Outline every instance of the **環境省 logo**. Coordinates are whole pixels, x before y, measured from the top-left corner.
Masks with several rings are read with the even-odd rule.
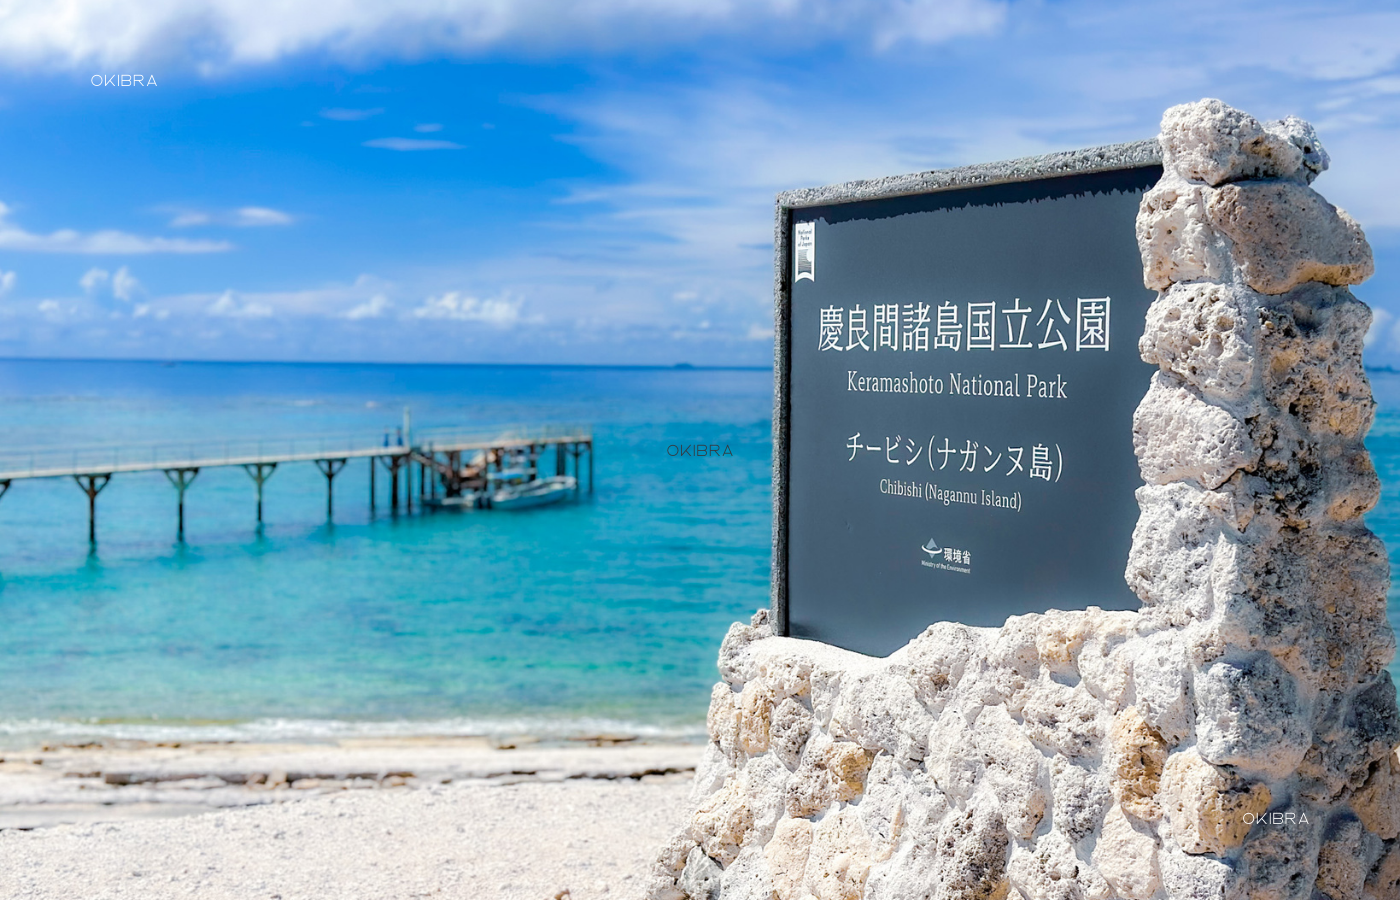
[[[920,549],[927,558],[920,561],[923,567],[957,572],[961,574],[971,574],[972,556],[970,551],[946,546],[940,547],[934,538],[930,538]]]

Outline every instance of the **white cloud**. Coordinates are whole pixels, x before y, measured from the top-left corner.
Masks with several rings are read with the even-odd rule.
[[[344,318],[355,320],[370,318],[377,318],[383,315],[392,305],[386,296],[382,294],[376,294],[367,300],[353,307],[344,314]]]
[[[293,223],[293,217],[284,212],[272,208],[248,206],[240,208],[236,212],[235,224],[242,226],[262,226],[287,225]]]
[[[300,0],[113,0],[68,4],[39,0],[16,0],[6,6],[4,29],[0,29],[0,57],[10,66],[123,68],[175,60],[209,70],[228,65],[266,64],[294,55],[315,52],[338,60],[358,62],[368,57],[417,59],[440,53],[463,54],[504,46],[539,49],[653,49],[662,44],[694,44],[724,35],[751,35],[765,41],[777,33],[794,43],[814,44],[835,38],[885,46],[897,40],[932,43],[961,35],[985,33],[1003,21],[1009,4],[1001,0],[740,0],[453,0],[344,0],[331,4]],[[322,113],[362,114],[365,110],[326,110]]]
[[[1377,308],[1372,310],[1373,316],[1371,324],[1364,338],[1364,346],[1368,348],[1376,344],[1385,334],[1389,325],[1395,317],[1385,309]],[[1382,346],[1377,345],[1377,349],[1386,349]]]
[[[414,131],[421,133],[431,133],[441,131],[444,125],[437,123],[423,123],[414,126]]]
[[[421,306],[412,312],[415,317],[427,319],[444,319],[482,322],[501,327],[516,323],[520,318],[521,300],[504,296],[482,299],[452,291],[435,297],[429,296]]]
[[[169,309],[164,307],[155,307],[151,304],[147,303],[142,303],[134,305],[132,313],[133,318],[141,318],[150,317],[160,321],[166,320],[171,314]]]
[[[1387,309],[1379,307],[1372,307],[1372,323],[1365,336],[1364,343],[1369,358],[1373,355],[1391,356],[1400,352],[1400,318],[1394,313]]]
[[[390,137],[365,141],[362,146],[399,151],[419,151],[434,150],[463,149],[463,145],[444,140]]]
[[[79,280],[79,284],[85,292],[90,294],[94,292],[99,288],[106,285],[110,276],[106,270],[98,268],[90,268]]]
[[[887,14],[875,22],[873,32],[875,47],[885,49],[897,43],[930,44],[937,43],[955,35],[986,33],[994,31],[1003,24],[1007,13],[1007,5],[976,0],[898,0],[887,5]]]
[[[175,228],[188,227],[209,224],[212,220],[209,214],[201,212],[183,212],[176,215],[170,222],[170,226]]]
[[[222,292],[202,292],[158,297],[161,307],[177,317],[211,315],[250,318],[264,318],[275,313],[279,320],[298,318],[344,318],[347,310],[361,304],[372,303],[375,295],[392,296],[393,284],[372,274],[361,274],[350,283],[333,283],[311,288],[277,291],[246,291],[231,288]]]
[[[93,296],[109,286],[113,297],[124,302],[130,302],[141,288],[139,281],[131,274],[127,266],[122,266],[114,273],[110,273],[105,269],[94,267],[85,272],[77,282],[86,295]]]
[[[60,309],[60,305],[55,299],[46,299],[39,302],[36,307],[38,311],[51,317],[59,313]]]
[[[222,225],[238,227],[282,226],[292,224],[296,218],[289,213],[269,207],[251,205],[229,210],[198,210],[164,207],[159,209],[174,213],[169,223],[171,227],[181,228],[210,225]]]
[[[12,271],[0,271],[0,298],[8,295],[13,289],[17,281],[17,272]]]
[[[205,310],[208,315],[221,317],[242,318],[265,318],[273,315],[273,310],[271,306],[263,302],[246,300],[232,290],[227,290],[212,304]]]
[[[122,265],[112,277],[112,288],[113,296],[122,301],[130,302],[141,287],[139,281],[130,274],[128,267]]]
[[[745,337],[749,340],[754,341],[771,341],[774,335],[774,330],[771,324],[765,325],[751,324]]]
[[[0,202],[0,249],[16,251],[87,254],[204,253],[229,251],[233,245],[225,241],[196,240],[141,236],[114,230],[105,230],[84,234],[72,229],[61,229],[45,235],[27,231],[8,220],[12,209]]]
[[[335,121],[361,121],[383,113],[383,108],[360,109],[348,108],[329,108],[321,110],[320,117]]]

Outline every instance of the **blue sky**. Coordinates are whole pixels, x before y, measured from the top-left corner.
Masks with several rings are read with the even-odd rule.
[[[1213,95],[1265,119],[1297,113],[1317,125],[1334,165],[1314,186],[1361,221],[1376,251],[1378,276],[1355,292],[1379,311],[1367,351],[1373,364],[1400,363],[1400,14],[1394,4],[1030,2],[990,0],[756,0],[752,3],[634,0],[423,0],[308,3],[93,0],[73,6],[18,0],[0,18],[0,356],[765,365],[771,358],[772,195],[783,189],[1151,137],[1165,106]],[[93,86],[93,75],[154,74],[156,87]]]

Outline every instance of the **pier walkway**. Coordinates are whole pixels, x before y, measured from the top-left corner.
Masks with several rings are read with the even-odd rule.
[[[183,540],[184,496],[201,468],[242,467],[256,483],[257,521],[262,522],[263,486],[279,464],[313,462],[327,480],[327,517],[333,516],[333,479],[353,458],[370,460],[370,506],[375,508],[375,469],[381,465],[390,476],[390,505],[398,509],[402,474],[404,503],[410,510],[413,502],[413,467],[417,465],[419,498],[458,496],[465,487],[482,480],[489,469],[502,470],[508,465],[520,467],[533,479],[547,450],[555,449],[555,475],[567,475],[569,459],[573,460],[573,475],[582,486],[581,459],[586,456],[588,491],[593,491],[593,430],[587,425],[545,425],[541,426],[507,426],[491,430],[429,429],[371,441],[364,436],[321,436],[166,443],[147,445],[35,448],[0,450],[0,499],[19,480],[72,477],[89,498],[89,541],[96,542],[96,497],[115,474],[162,471],[177,490],[178,516],[177,534]]]

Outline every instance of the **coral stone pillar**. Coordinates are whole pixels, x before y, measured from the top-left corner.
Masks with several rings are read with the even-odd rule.
[[[1361,518],[1378,501],[1379,484],[1363,442],[1375,411],[1361,356],[1371,312],[1346,289],[1372,274],[1371,251],[1357,223],[1310,187],[1329,161],[1311,125],[1293,118],[1266,125],[1216,100],[1170,108],[1162,122],[1163,179],[1144,199],[1136,226],[1147,286],[1159,291],[1139,347],[1145,360],[1160,367],[1135,417],[1134,440],[1145,482],[1127,577],[1144,604],[1143,618],[1167,626],[1180,681],[1161,695],[1181,693],[1190,704],[1147,705],[1150,724],[1173,744],[1162,777],[1164,815],[1158,836],[1211,895],[1306,900],[1317,890],[1331,898],[1395,897],[1400,871],[1400,805],[1393,748],[1400,739],[1394,687],[1386,670],[1396,647],[1385,609],[1389,572],[1385,548]]]

